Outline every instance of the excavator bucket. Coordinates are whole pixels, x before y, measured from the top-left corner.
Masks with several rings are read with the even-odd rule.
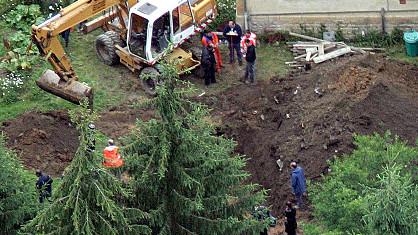
[[[72,81],[66,82],[61,79],[55,72],[51,70],[47,70],[36,82],[39,87],[47,92],[51,93],[66,100],[78,105],[83,99],[87,98],[90,106],[92,105],[93,99],[93,93],[92,89],[88,86],[80,82],[76,81]]]

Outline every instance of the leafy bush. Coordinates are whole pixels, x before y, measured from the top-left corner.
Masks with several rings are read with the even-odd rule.
[[[14,9],[7,13],[5,20],[9,26],[13,27],[15,29],[20,30],[25,32],[29,31],[30,33],[30,26],[35,23],[43,20],[39,5],[31,4],[33,5],[19,5]]]
[[[326,229],[331,230],[341,231],[345,233],[353,233],[370,234],[363,217],[372,212],[371,207],[376,202],[371,199],[372,192],[369,188],[382,188],[382,182],[377,181],[377,176],[383,172],[385,166],[395,163],[407,167],[401,171],[401,175],[407,177],[413,169],[409,166],[418,155],[418,148],[410,147],[396,137],[392,137],[390,133],[386,133],[383,137],[378,135],[370,136],[355,136],[355,143],[357,147],[351,155],[336,159],[330,166],[332,170],[329,176],[325,177],[321,184],[312,185],[312,190],[311,197],[314,208],[314,215]],[[403,208],[403,201],[395,201],[397,207]],[[378,208],[385,211],[385,208]]]
[[[34,4],[32,5],[19,5],[13,10],[6,14],[5,21],[9,27],[17,31],[12,33],[10,37],[4,39],[5,43],[6,54],[0,64],[0,68],[10,71],[15,71],[21,69],[30,69],[32,65],[38,61],[37,51],[32,48],[30,40],[31,26],[33,24],[38,23],[43,20],[41,16],[40,7]]]
[[[31,174],[25,170],[17,159],[17,155],[13,152],[5,148],[4,143],[4,139],[2,135],[0,135],[0,182],[1,180],[0,189],[0,234],[14,234],[16,229],[27,220],[34,216],[38,208],[37,194],[34,185],[36,179],[33,174]]]
[[[211,26],[213,29],[224,25],[227,21],[231,20],[235,20],[236,16],[236,1],[234,0],[218,0],[217,3],[218,15],[214,22]]]

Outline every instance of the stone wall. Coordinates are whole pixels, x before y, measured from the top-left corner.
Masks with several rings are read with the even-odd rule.
[[[246,0],[248,17],[247,16],[248,27],[252,30],[259,33],[264,31],[285,30],[300,30],[300,24],[309,28],[318,28],[322,23],[326,26],[328,30],[336,30],[339,26],[347,36],[364,31],[366,32],[371,29],[380,30],[384,30],[389,33],[394,27],[398,27],[404,30],[413,29],[418,29],[418,0],[406,0],[406,4],[400,4],[399,0]],[[237,0],[237,22],[245,26],[244,18],[245,7],[244,0]]]

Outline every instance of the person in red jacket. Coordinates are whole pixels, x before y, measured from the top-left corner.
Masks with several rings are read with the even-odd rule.
[[[219,39],[216,33],[207,31],[204,32],[204,33],[201,41],[203,46],[206,47],[210,45],[214,48],[214,53],[216,61],[216,68],[217,72],[221,72],[220,71],[223,66],[222,63],[222,59],[219,47]]]
[[[242,55],[243,53],[243,57],[247,56],[246,55],[247,48],[246,41],[247,39],[250,40],[251,44],[255,46],[256,48],[256,34],[250,31],[251,30],[246,30],[246,32],[243,36],[240,43],[241,45],[240,44],[241,50]]]

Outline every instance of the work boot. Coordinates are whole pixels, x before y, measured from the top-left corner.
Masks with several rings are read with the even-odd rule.
[[[239,61],[239,66],[242,66],[243,64],[243,62],[241,61]]]

